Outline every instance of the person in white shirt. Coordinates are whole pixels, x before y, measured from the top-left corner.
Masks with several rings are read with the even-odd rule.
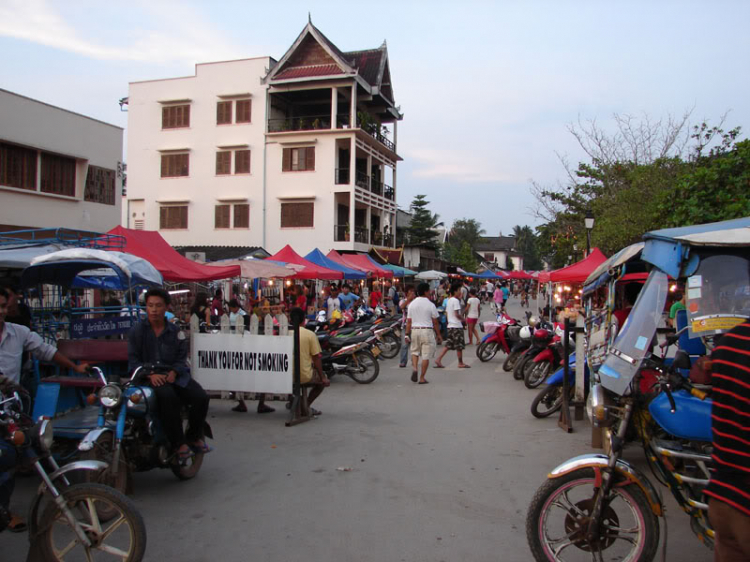
[[[336,285],[331,285],[329,298],[326,300],[327,310],[327,318],[330,319],[332,318],[334,311],[341,311],[341,302],[338,296],[338,289]]]
[[[425,377],[429,364],[430,359],[434,354],[437,344],[441,343],[440,328],[438,322],[438,311],[434,304],[426,297],[430,290],[429,283],[420,283],[417,288],[417,297],[408,306],[405,334],[408,339],[412,356],[413,368],[411,380],[420,384],[427,384]],[[419,361],[421,356],[421,372]]]
[[[479,297],[478,299],[476,289],[472,288],[470,291],[470,297],[467,303],[467,325],[469,345],[472,345],[473,339],[477,346],[481,340],[476,326],[481,312],[481,305]]]
[[[492,298],[494,293],[495,288],[494,284],[490,281],[487,281],[487,282],[485,286],[485,300],[489,302]]]
[[[446,308],[447,322],[447,329],[448,333],[445,346],[435,363],[435,368],[444,368],[442,360],[449,350],[456,350],[458,358],[458,368],[470,368],[470,366],[464,363],[462,351],[465,348],[464,331],[463,325],[464,319],[461,309],[460,299],[462,292],[462,285],[456,282],[451,288],[451,298],[449,298]]]
[[[247,314],[246,311],[241,308],[239,303],[237,299],[231,299],[228,306],[229,310],[229,318],[231,327],[235,327],[236,325],[237,318],[242,317],[244,323],[244,318]]]

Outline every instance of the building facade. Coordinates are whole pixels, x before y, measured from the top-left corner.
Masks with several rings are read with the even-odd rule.
[[[292,46],[279,61],[268,57],[196,65],[195,76],[131,83],[128,98],[128,190],[123,215],[123,226],[159,231],[172,246],[260,246],[274,253],[288,243],[302,254],[314,248],[367,251],[374,246],[395,247],[397,123],[402,117],[394,103],[386,45],[367,51],[342,52],[309,22]]]
[[[474,252],[482,258],[484,263],[495,268],[505,270],[510,269],[517,270],[523,270],[523,255],[516,250],[516,238],[513,236],[500,236],[494,237],[481,237],[474,248]]]
[[[115,126],[4,90],[0,90],[0,230],[5,231],[35,228],[65,228],[82,231],[105,232],[119,224],[121,216],[123,128]]]

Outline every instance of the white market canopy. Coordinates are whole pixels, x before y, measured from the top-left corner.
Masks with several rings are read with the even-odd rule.
[[[447,274],[434,270],[429,270],[427,271],[421,272],[416,275],[416,279],[421,280],[441,280],[447,277]]]

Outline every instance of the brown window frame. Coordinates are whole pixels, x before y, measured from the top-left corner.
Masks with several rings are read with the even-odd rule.
[[[251,174],[251,151],[248,149],[244,149],[242,150],[236,150],[234,153],[234,174]]]
[[[314,228],[314,201],[296,201],[292,202],[281,202],[280,228]],[[309,216],[309,225],[304,219],[308,218],[305,214]]]
[[[162,107],[162,129],[190,128],[190,104],[180,104],[178,105],[170,105]]]
[[[282,155],[282,172],[290,172],[315,171],[315,146],[307,146],[309,147],[284,148]]]
[[[76,180],[77,164],[76,159],[51,153],[42,152],[41,157],[41,167],[40,190],[43,193],[72,197],[76,197]]]
[[[232,167],[232,151],[216,151],[216,166],[215,171],[216,175],[230,175]]]
[[[249,229],[250,207],[248,203],[233,204],[232,215],[232,224],[234,229]]]
[[[189,153],[185,152],[186,153],[170,153],[161,155],[161,178],[189,177]],[[184,157],[184,163],[182,160]]]
[[[188,229],[188,205],[164,205],[160,207],[159,228],[161,230],[166,230],[179,229],[184,230]]]
[[[88,167],[84,191],[84,200],[107,205],[115,205],[116,193],[116,171],[111,169],[90,165]]]
[[[252,123],[252,99],[241,99],[235,101],[235,123]]]
[[[33,191],[37,191],[37,175],[38,151],[10,143],[0,142],[0,185],[4,186]]]
[[[233,101],[218,101],[217,104],[217,108],[216,121],[217,125],[221,125],[232,124],[233,106]]]
[[[215,206],[215,222],[214,229],[230,229],[231,209],[232,205],[228,204],[219,204]]]

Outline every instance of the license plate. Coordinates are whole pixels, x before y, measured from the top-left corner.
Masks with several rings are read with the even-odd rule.
[[[381,354],[381,350],[376,346],[374,346],[371,351],[373,355],[373,356],[377,357]]]

